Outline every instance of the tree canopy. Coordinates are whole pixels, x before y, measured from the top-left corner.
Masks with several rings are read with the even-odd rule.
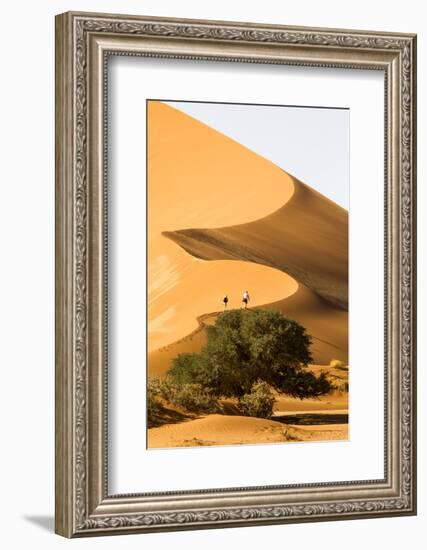
[[[178,355],[173,361],[173,365],[167,374],[178,384],[198,384],[213,391],[217,395],[229,397],[241,397],[250,392],[255,383],[263,381],[278,391],[300,398],[322,395],[332,388],[323,373],[318,378],[306,368],[312,360],[310,351],[311,339],[303,326],[287,318],[278,311],[262,309],[251,310],[233,310],[220,314],[217,319],[215,325],[206,327],[207,343],[200,353]]]

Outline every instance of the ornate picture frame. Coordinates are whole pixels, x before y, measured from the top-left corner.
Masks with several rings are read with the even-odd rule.
[[[69,12],[56,17],[56,511],[56,533],[68,537],[226,527],[408,515],[416,514],[416,186],[416,35],[409,34],[262,25],[244,23],[186,20]],[[355,481],[173,492],[115,495],[108,492],[108,432],[106,306],[106,245],[107,63],[109,55],[177,58],[244,63],[268,63],[314,67],[378,70],[385,73],[384,111],[385,217],[386,334],[384,478]]]

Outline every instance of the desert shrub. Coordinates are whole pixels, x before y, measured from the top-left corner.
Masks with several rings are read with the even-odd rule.
[[[349,383],[346,381],[345,381],[341,383],[336,383],[334,386],[337,391],[342,392],[347,392],[348,394],[349,388]]]
[[[207,343],[199,354],[180,354],[174,359],[172,368],[168,372],[170,380],[179,384],[198,384],[218,396],[239,398],[251,392],[253,385],[258,381],[263,381],[278,391],[302,398],[318,395],[329,392],[331,387],[325,377],[319,378],[305,368],[313,360],[310,351],[311,339],[302,326],[273,310],[255,309],[257,310],[231,310],[218,316],[215,325],[206,327]]]
[[[330,361],[330,367],[335,368],[342,369],[344,366],[345,368],[345,363],[343,361],[335,359],[334,359]]]
[[[259,381],[253,385],[251,392],[246,394],[239,399],[239,407],[243,415],[261,418],[269,418],[272,416],[275,399],[269,385],[263,381]]]
[[[218,398],[208,388],[204,388],[199,384],[179,384],[174,382],[169,379],[165,380],[159,381],[158,380],[154,390],[156,398],[177,406],[182,407],[192,412],[214,412],[219,409],[219,405]]]
[[[162,408],[160,389],[160,380],[153,378],[149,378],[147,384],[147,421],[149,427],[155,423],[162,411],[163,407]]]
[[[216,412],[219,408],[218,398],[208,389],[204,388],[199,384],[184,384],[182,385],[176,385],[173,390],[170,397],[170,401],[175,404],[183,407],[189,411],[200,412]]]

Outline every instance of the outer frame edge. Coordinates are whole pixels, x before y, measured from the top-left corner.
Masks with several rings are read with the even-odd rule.
[[[67,49],[72,38],[72,25],[76,17],[115,19],[113,14],[92,14],[77,12],[69,12],[57,17],[57,56],[56,60],[57,76],[56,103],[57,123],[56,145],[57,149],[56,188],[57,257],[56,270],[56,329],[57,343],[56,382],[56,422],[57,452],[56,465],[57,476],[56,489],[56,521],[55,528],[57,533],[69,537],[137,532],[183,530],[271,524],[296,522],[343,520],[376,517],[412,515],[416,514],[416,447],[415,436],[416,432],[415,413],[416,400],[415,359],[416,328],[415,318],[416,276],[416,244],[415,215],[416,141],[415,137],[416,123],[416,83],[415,54],[416,38],[413,34],[373,33],[367,31],[323,29],[296,27],[286,27],[228,22],[185,20],[166,18],[155,18],[117,15],[118,18],[136,21],[200,24],[211,28],[216,25],[228,26],[241,29],[248,27],[261,30],[283,29],[299,31],[313,31],[372,35],[404,39],[412,44],[413,56],[411,69],[412,87],[410,99],[412,112],[411,121],[412,177],[410,184],[412,195],[410,224],[412,241],[410,255],[412,271],[411,294],[411,371],[413,375],[411,396],[413,407],[411,416],[413,421],[412,432],[411,490],[406,509],[398,509],[379,512],[351,513],[351,516],[340,515],[309,517],[289,517],[232,521],[223,520],[206,524],[202,522],[186,522],[181,525],[160,525],[104,529],[94,529],[89,532],[82,524],[76,530],[74,524],[75,503],[73,470],[75,457],[70,458],[68,444],[73,448],[74,426],[69,410],[74,404],[72,370],[74,363],[65,365],[69,368],[64,372],[59,359],[62,346],[69,344],[69,333],[60,333],[69,318],[68,304],[63,294],[65,289],[59,289],[64,273],[68,273],[74,259],[66,248],[66,240],[70,219],[61,219],[62,214],[67,213],[64,186],[74,183],[65,174],[70,170],[65,143],[72,144],[73,124],[68,125],[65,110],[68,95],[69,106],[73,104],[74,88],[63,90],[57,80],[72,75],[73,63],[71,52],[67,57]],[[70,282],[71,287],[66,287],[67,292],[73,289]],[[59,399],[65,402],[61,405],[57,403]]]

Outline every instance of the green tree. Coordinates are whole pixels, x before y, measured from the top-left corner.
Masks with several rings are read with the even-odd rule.
[[[258,381],[263,381],[277,390],[301,398],[319,395],[330,390],[330,384],[324,376],[318,378],[306,369],[312,358],[310,351],[311,340],[302,326],[273,310],[257,309],[253,310],[234,310],[220,314],[217,319],[215,325],[206,327],[207,343],[199,354],[180,354],[174,361],[168,375],[178,383],[194,383],[209,388],[217,395],[232,397],[240,397],[251,392],[253,385]]]

